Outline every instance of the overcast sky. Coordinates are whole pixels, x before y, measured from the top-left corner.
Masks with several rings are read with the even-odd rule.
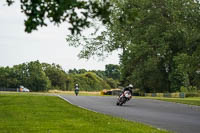
[[[0,1],[0,66],[11,66],[27,62],[39,60],[41,62],[45,62],[51,64],[53,63],[61,65],[64,70],[72,69],[74,68],[81,69],[83,68],[89,70],[104,70],[106,64],[119,64],[118,52],[114,53],[105,59],[104,61],[100,61],[92,59],[88,60],[80,59],[77,56],[80,51],[80,48],[69,47],[65,39],[69,32],[67,28],[67,23],[63,24],[58,27],[51,24],[46,27],[40,28],[36,31],[35,31],[30,34],[24,32],[24,15],[20,11],[20,6],[16,3],[10,7],[4,5],[6,0]]]

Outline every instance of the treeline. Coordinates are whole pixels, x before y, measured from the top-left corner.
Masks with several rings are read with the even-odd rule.
[[[77,70],[77,69],[70,70],[67,72],[63,70],[61,66],[54,64],[41,63],[38,61],[32,61],[32,62],[16,65],[12,67],[0,67],[0,88],[17,88],[21,85],[22,85],[28,88],[32,91],[47,91],[51,89],[66,90],[74,90],[74,86],[77,82],[79,85],[81,90],[90,91],[96,91],[104,89],[116,88],[119,82],[120,73],[119,72],[119,66],[117,65],[111,65],[113,64],[106,65],[106,69],[105,71],[97,70],[88,71],[84,69]]]

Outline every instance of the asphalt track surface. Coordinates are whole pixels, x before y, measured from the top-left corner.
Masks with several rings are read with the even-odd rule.
[[[123,118],[133,121],[139,122],[154,126],[154,127],[159,128],[165,129],[173,132],[182,133],[200,133],[200,107],[196,106],[166,102],[157,100],[145,99],[139,99],[141,98],[136,99],[132,99],[122,106],[116,106],[116,103],[117,97],[113,97],[89,96],[74,96],[60,95],[61,97],[72,104],[85,108],[86,108],[93,111],[120,117]]]

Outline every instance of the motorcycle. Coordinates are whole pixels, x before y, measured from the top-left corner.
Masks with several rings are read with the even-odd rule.
[[[118,99],[116,105],[121,106],[131,99],[132,96],[130,91],[123,91],[125,92],[121,94]]]
[[[75,89],[75,95],[78,96],[79,92],[79,90],[77,89]]]

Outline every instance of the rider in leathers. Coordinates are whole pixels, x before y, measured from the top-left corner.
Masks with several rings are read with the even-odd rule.
[[[122,95],[125,91],[129,91],[131,94],[132,96],[132,92],[133,86],[132,84],[129,84],[129,86],[125,87],[122,92]],[[121,95],[120,94],[120,96],[121,96]],[[129,98],[129,100],[130,100],[130,99]]]
[[[123,92],[128,91],[130,91],[132,95],[133,84],[132,86],[132,84],[128,84],[130,85],[126,87],[123,89]]]

